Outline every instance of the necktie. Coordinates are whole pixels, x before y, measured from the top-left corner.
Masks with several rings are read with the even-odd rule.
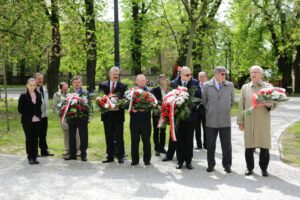
[[[183,86],[186,87],[187,85],[186,81],[185,83],[184,81]]]
[[[219,82],[219,91],[220,91],[222,87],[222,83]]]
[[[44,94],[43,87],[40,87],[40,91],[42,95],[43,99],[44,98]]]
[[[115,88],[115,82],[112,83],[111,93],[113,93]]]

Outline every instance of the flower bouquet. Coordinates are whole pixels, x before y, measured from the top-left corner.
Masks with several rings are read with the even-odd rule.
[[[129,104],[128,108],[129,112],[136,111],[149,111],[153,109],[157,106],[157,100],[154,95],[149,92],[145,91],[141,89],[132,89],[125,92],[125,99]]]
[[[251,101],[252,106],[248,109],[244,111],[245,116],[249,115],[254,109],[262,105],[262,104],[271,103],[276,103],[288,101],[289,99],[286,95],[285,88],[271,87],[269,88],[264,88],[260,90],[257,94],[253,94]]]
[[[109,94],[111,95],[98,96],[96,99],[96,107],[101,113],[102,114],[106,113],[106,112],[114,110],[118,110],[118,97],[115,95],[113,95]]]
[[[68,94],[66,98],[59,104],[58,103],[58,107],[60,111],[60,116],[62,123],[64,120],[64,119],[68,120],[74,118],[85,118],[89,117],[90,111],[90,106],[89,106],[87,98],[81,97],[77,94],[73,93],[74,94]]]
[[[161,108],[160,113],[161,111],[161,116],[158,127],[162,127],[168,125],[170,125],[170,132],[172,141],[176,141],[175,130],[175,125],[180,121],[178,120],[183,120],[188,118],[191,112],[191,104],[193,100],[193,98],[189,93],[187,88],[185,87],[178,86],[177,89],[174,89],[168,93],[166,95],[163,99]]]

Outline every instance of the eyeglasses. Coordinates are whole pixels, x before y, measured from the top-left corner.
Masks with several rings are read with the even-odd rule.
[[[192,75],[193,74],[181,74],[184,76],[188,77]]]
[[[221,73],[222,76],[226,76],[228,74],[226,73]]]

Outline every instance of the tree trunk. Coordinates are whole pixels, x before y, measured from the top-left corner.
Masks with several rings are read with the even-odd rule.
[[[141,34],[142,26],[142,19],[139,12],[139,6],[137,2],[133,1],[132,4],[132,9],[133,25],[131,35],[131,55],[133,64],[132,67],[132,71],[134,74],[135,75],[142,73],[141,66],[141,59],[142,53],[141,55],[142,39],[142,32]]]
[[[296,54],[295,59],[293,63],[293,67],[295,79],[295,88],[294,92],[299,94],[300,92],[300,45],[296,46]]]
[[[282,74],[282,86],[283,88],[288,89],[289,86],[292,86],[292,75],[291,77],[292,71],[292,59],[289,55],[285,54],[280,54],[277,61],[278,63],[279,70]]]
[[[6,68],[7,70],[8,66],[5,60],[4,66],[3,69],[4,67],[3,75],[4,73],[3,79],[4,77],[4,96],[5,94],[4,99],[5,106],[6,118],[6,128],[7,132],[10,131],[9,118],[8,104],[7,97],[7,73]]]
[[[94,0],[85,0],[86,14],[86,39],[87,47],[86,54],[87,52],[86,71],[87,79],[88,91],[91,92],[95,90],[95,76],[96,72],[97,54],[96,35],[95,36],[96,28],[95,24],[94,7]]]
[[[186,60],[186,66],[188,66],[191,70],[192,72],[193,70],[192,61],[192,57],[193,45],[194,41],[193,41],[195,33],[196,27],[196,22],[191,22],[191,27],[189,33],[190,33],[189,35],[189,39],[188,48]]]
[[[58,0],[51,0],[51,15],[46,7],[46,3],[44,1],[47,16],[49,17],[51,23],[52,29],[52,44],[50,60],[50,64],[48,65],[47,74],[47,86],[49,94],[49,97],[52,97],[55,92],[56,92],[58,83],[60,60],[61,55],[60,54],[61,50],[60,43],[60,30],[59,21],[58,4]]]

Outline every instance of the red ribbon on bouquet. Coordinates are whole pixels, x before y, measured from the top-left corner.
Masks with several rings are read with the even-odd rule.
[[[61,119],[62,124],[64,120],[68,109],[69,109],[71,102],[73,99],[80,101],[85,102],[86,100],[78,96],[78,94],[74,93],[72,94],[66,98],[66,105],[62,108],[63,110],[63,115]]]

